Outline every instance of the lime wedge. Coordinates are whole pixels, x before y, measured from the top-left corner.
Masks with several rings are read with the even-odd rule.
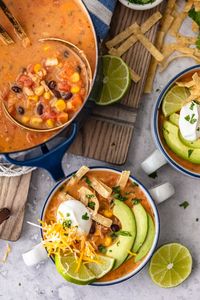
[[[74,256],[73,255],[69,255],[65,257],[62,257],[56,254],[55,258],[55,262],[57,270],[64,278],[66,280],[73,283],[80,285],[86,285],[92,282],[96,279],[95,275],[83,264],[82,263],[78,272],[76,271],[77,267],[77,261],[76,261]]]
[[[112,269],[114,265],[115,259],[107,256],[99,255],[100,263],[101,264],[93,263],[89,263],[86,265],[89,270],[95,275],[96,279],[98,279],[102,277],[106,274]]]
[[[192,258],[190,253],[188,249],[182,245],[177,243],[173,243],[164,245],[157,250],[153,256],[150,263],[149,272],[150,276],[154,283],[160,286],[165,288],[174,287],[180,284],[190,275],[192,268]]]
[[[168,91],[164,98],[162,106],[162,110],[165,117],[166,117],[180,110],[185,103],[185,101],[188,97],[189,95],[189,91],[188,89],[184,87],[180,87],[176,85],[175,85]]]
[[[126,64],[121,58],[114,56],[109,55],[105,55],[104,57],[103,55],[103,85],[101,95],[96,104],[101,105],[109,105],[113,103],[117,102],[124,96],[128,89],[130,85],[131,79],[130,75],[129,68]]]

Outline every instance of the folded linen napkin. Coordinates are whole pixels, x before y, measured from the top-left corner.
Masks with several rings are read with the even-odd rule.
[[[111,20],[117,1],[118,0],[83,0],[90,13],[93,22],[98,36],[100,39],[104,39],[106,36],[110,27],[110,24]]]

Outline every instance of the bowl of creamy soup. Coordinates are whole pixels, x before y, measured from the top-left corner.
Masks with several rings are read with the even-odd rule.
[[[199,65],[196,65],[184,70],[175,76],[166,86],[161,93],[156,103],[153,111],[152,126],[153,137],[158,149],[142,163],[142,167],[146,173],[150,174],[167,163],[171,164],[175,169],[191,177],[200,178],[200,98],[200,91],[199,87],[200,79],[200,69]]]
[[[28,252],[23,254],[23,258],[26,264],[30,266],[36,264],[42,259],[50,257],[55,264],[57,270],[65,280],[75,284],[84,285],[90,284],[100,286],[116,284],[126,280],[138,273],[147,263],[151,257],[156,247],[159,235],[159,218],[156,206],[152,196],[161,202],[172,195],[171,191],[168,184],[163,185],[155,188],[149,192],[137,179],[131,176],[129,171],[119,171],[112,168],[98,167],[89,168],[83,165],[78,171],[71,174],[55,186],[48,197],[44,205],[40,225],[42,238],[41,243]]]

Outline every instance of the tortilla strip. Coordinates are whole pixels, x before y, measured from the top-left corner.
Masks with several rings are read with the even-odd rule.
[[[150,65],[148,71],[147,77],[144,89],[144,93],[151,93],[153,88],[153,84],[156,72],[158,65],[158,64],[157,60],[153,57],[151,57],[151,60]],[[159,31],[157,35],[156,46],[159,49],[161,49],[164,40],[165,34],[163,31]]]
[[[177,85],[181,87],[185,87],[189,88],[193,86],[194,86],[194,81],[192,80],[193,81],[185,82],[176,82],[176,86]]]
[[[127,51],[128,51],[130,47],[132,47],[137,41],[137,37],[136,39],[135,35],[131,35],[121,46],[114,51],[111,49],[109,52],[109,54],[121,56]],[[145,21],[141,26],[141,32],[144,33],[145,33],[150,30],[150,28],[158,22],[162,17],[162,16],[160,12],[157,12],[154,14]]]
[[[117,186],[120,186],[120,189],[124,189],[128,181],[130,175],[130,171],[122,171],[121,175],[120,176],[119,180],[117,184]]]
[[[104,226],[109,228],[112,224],[112,220],[103,216],[103,215],[96,213],[98,214],[94,214],[94,211],[92,209],[88,208],[88,209],[90,212],[92,216],[92,219],[96,222]]]
[[[138,25],[137,29],[134,30],[134,32],[137,38],[143,45],[151,54],[157,61],[161,62],[164,58],[164,56],[162,54],[150,41],[141,31],[139,26]]]
[[[76,199],[69,194],[66,194],[65,196],[65,200],[78,200]]]
[[[200,63],[200,58],[197,57],[193,55],[187,54],[183,54],[181,55],[177,55],[171,58],[170,60],[166,61],[166,62],[159,71],[162,72],[168,67],[170,63],[174,61],[175,59],[188,57],[189,58],[193,58],[196,62]]]
[[[99,201],[94,193],[89,189],[85,187],[81,187],[78,191],[80,199],[81,202],[86,206],[88,206],[88,202],[90,202],[90,201],[95,203],[95,206],[93,212],[94,215],[97,214],[97,213],[99,209]],[[88,197],[88,195],[90,196],[92,197]]]
[[[90,169],[86,166],[82,166],[76,173],[75,175],[71,177],[70,181],[67,183],[70,185],[72,185],[78,182],[89,170]]]
[[[172,15],[173,12],[176,4],[176,0],[168,0],[167,3],[163,16],[162,20],[161,21],[161,28],[164,26],[162,25],[166,23],[166,18],[168,18],[168,16]]]
[[[106,185],[102,182],[93,177],[94,178],[90,178],[91,181],[91,185],[94,190],[103,197],[107,199],[111,194],[112,193],[112,189]]]
[[[129,68],[130,73],[132,81],[136,83],[138,83],[139,82],[141,78],[133,69]]]
[[[193,21],[192,24],[192,31],[196,33],[200,32],[199,31],[199,27],[197,23]],[[200,8],[199,9],[200,11]]]
[[[115,46],[121,42],[122,42],[130,36],[133,32],[132,32],[134,28],[136,23],[133,23],[132,25],[128,27],[123,31],[121,32],[112,39],[107,42],[106,43],[106,47],[109,49],[113,48]]]

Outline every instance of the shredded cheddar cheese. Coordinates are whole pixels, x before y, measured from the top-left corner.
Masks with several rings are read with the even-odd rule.
[[[45,222],[41,221],[42,228],[44,236],[44,240],[42,242],[47,251],[49,256],[53,255],[57,255],[66,256],[70,254],[74,255],[77,261],[77,265],[76,272],[78,272],[82,263],[87,263],[91,262],[100,263],[98,255],[95,250],[91,243],[87,240],[86,235],[82,234],[78,232],[77,227],[63,227],[63,224],[59,223],[54,223],[48,224]]]

